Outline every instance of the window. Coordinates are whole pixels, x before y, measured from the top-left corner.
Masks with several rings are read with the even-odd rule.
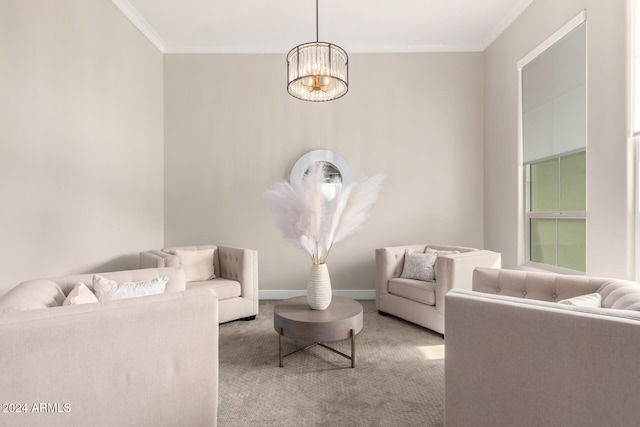
[[[518,63],[521,80],[521,109],[522,161],[524,177],[524,209],[525,263],[534,266],[554,271],[577,273],[586,273],[587,199],[586,87],[586,14],[583,12]]]
[[[576,153],[560,156],[526,165],[527,199],[527,223],[529,235],[529,262],[582,272],[586,272],[586,151]]]

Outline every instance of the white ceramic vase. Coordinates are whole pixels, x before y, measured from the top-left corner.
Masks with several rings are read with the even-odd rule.
[[[307,284],[307,302],[311,309],[318,310],[324,310],[331,304],[332,294],[330,278],[326,264],[313,264],[309,276]]]

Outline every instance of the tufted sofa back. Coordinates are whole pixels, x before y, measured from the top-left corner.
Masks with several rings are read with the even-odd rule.
[[[472,290],[485,293],[543,301],[554,302],[581,295],[592,293],[600,293],[602,297],[602,308],[633,310],[640,311],[640,284],[630,281],[596,277],[513,270],[484,268],[476,268],[473,275]]]
[[[502,269],[476,268],[473,275],[472,290],[485,293],[553,302],[581,295],[597,292],[600,286],[611,279],[596,278],[585,276],[570,275]]]
[[[144,269],[128,270],[113,272],[92,273],[31,280],[20,283],[0,298],[0,314],[7,312],[20,311],[59,306],[63,304],[65,298],[78,282],[82,282],[93,291],[92,275],[97,274],[117,282],[130,282],[150,280],[160,276],[165,276],[169,278],[165,292],[176,292],[186,290],[185,274],[182,268],[148,268]]]

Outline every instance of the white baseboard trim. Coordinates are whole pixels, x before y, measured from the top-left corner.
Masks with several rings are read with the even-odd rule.
[[[306,295],[306,290],[259,290],[259,300],[281,300],[293,297]],[[361,300],[375,300],[376,292],[373,288],[368,290],[333,290],[332,295],[347,297],[352,299]]]

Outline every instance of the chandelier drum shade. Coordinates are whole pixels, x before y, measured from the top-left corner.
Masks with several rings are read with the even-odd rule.
[[[318,41],[318,1],[316,0],[316,41],[302,44],[291,49],[287,56],[287,89],[290,94],[298,99],[317,102],[334,100],[346,94],[348,90],[348,56],[345,50],[334,44]]]

